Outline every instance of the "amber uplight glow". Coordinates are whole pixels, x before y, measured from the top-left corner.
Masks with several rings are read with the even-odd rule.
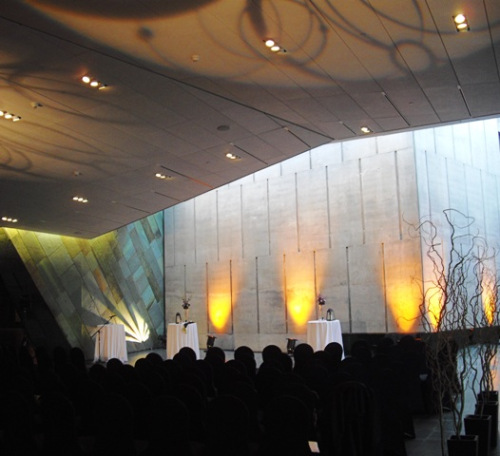
[[[209,315],[210,321],[214,327],[218,332],[222,332],[229,322],[230,317],[231,313],[231,298],[229,293],[220,293],[218,294],[210,294],[209,299]]]
[[[295,287],[292,289],[287,290],[287,308],[289,317],[291,318],[296,325],[301,326],[306,324],[310,317],[311,311],[315,304],[315,294],[312,286],[310,287]]]
[[[493,324],[497,310],[496,301],[497,303],[497,296],[495,284],[495,279],[491,272],[487,274],[484,274],[482,281],[482,296],[483,308],[487,323],[490,325]]]
[[[401,283],[389,288],[387,292],[387,300],[389,308],[397,324],[400,331],[404,333],[410,333],[415,331],[418,323],[418,319],[420,312],[419,306],[421,298],[420,290],[414,285]]]

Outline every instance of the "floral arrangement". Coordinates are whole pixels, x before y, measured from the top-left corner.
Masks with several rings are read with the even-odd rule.
[[[317,301],[319,306],[324,306],[326,303],[326,301],[320,294]]]
[[[189,309],[190,305],[190,298],[183,297],[185,298],[182,299],[183,305],[182,303],[182,308],[185,310]]]

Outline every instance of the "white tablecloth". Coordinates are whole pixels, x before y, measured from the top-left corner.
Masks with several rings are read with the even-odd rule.
[[[195,351],[197,359],[200,359],[199,342],[197,324],[193,322],[186,325],[183,323],[178,324],[174,323],[168,324],[167,333],[167,359],[172,359],[179,351],[182,347],[190,347]]]
[[[105,325],[102,325],[96,335],[95,351],[94,356],[94,362],[101,361],[107,361],[112,358],[116,358],[124,362],[128,362],[128,356],[126,346],[125,326],[121,324],[109,324]]]
[[[337,342],[343,347],[342,335],[340,321],[338,320],[329,321],[325,320],[314,320],[307,323],[307,343],[316,351],[321,351],[331,342]]]

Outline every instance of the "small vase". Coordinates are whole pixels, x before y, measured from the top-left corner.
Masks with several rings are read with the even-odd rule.
[[[450,456],[477,456],[478,452],[478,437],[475,435],[463,435],[459,436],[453,435],[447,440],[448,454]]]

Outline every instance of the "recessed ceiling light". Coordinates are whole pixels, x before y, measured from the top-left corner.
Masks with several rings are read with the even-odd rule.
[[[465,15],[461,13],[460,13],[455,16],[453,16],[453,20],[455,24],[457,32],[469,31],[470,30],[469,25],[467,19]]]
[[[362,126],[361,129],[362,132],[365,133],[371,133],[372,131],[369,127],[365,126]]]
[[[82,76],[81,81],[85,84],[87,84],[93,88],[97,88],[99,91],[108,87],[107,84],[101,82],[97,79],[92,77],[89,75],[86,75]]]
[[[240,157],[230,152],[228,152],[224,155],[228,158],[232,160],[235,160],[240,158]]]
[[[71,199],[76,202],[86,204],[84,203],[88,203],[88,199],[81,196],[75,196]]]
[[[172,177],[168,175],[162,174],[164,173],[157,172],[155,175],[156,178],[164,180],[172,179]]]
[[[272,39],[268,39],[264,40],[264,42],[266,46],[266,47],[270,48],[274,46],[276,44],[274,40]]]
[[[2,117],[7,120],[11,120],[14,122],[20,121],[21,119],[21,117],[5,111],[4,110],[0,110],[0,117]]]
[[[2,221],[10,223],[16,223],[19,221],[15,218],[4,216],[2,216]]]

